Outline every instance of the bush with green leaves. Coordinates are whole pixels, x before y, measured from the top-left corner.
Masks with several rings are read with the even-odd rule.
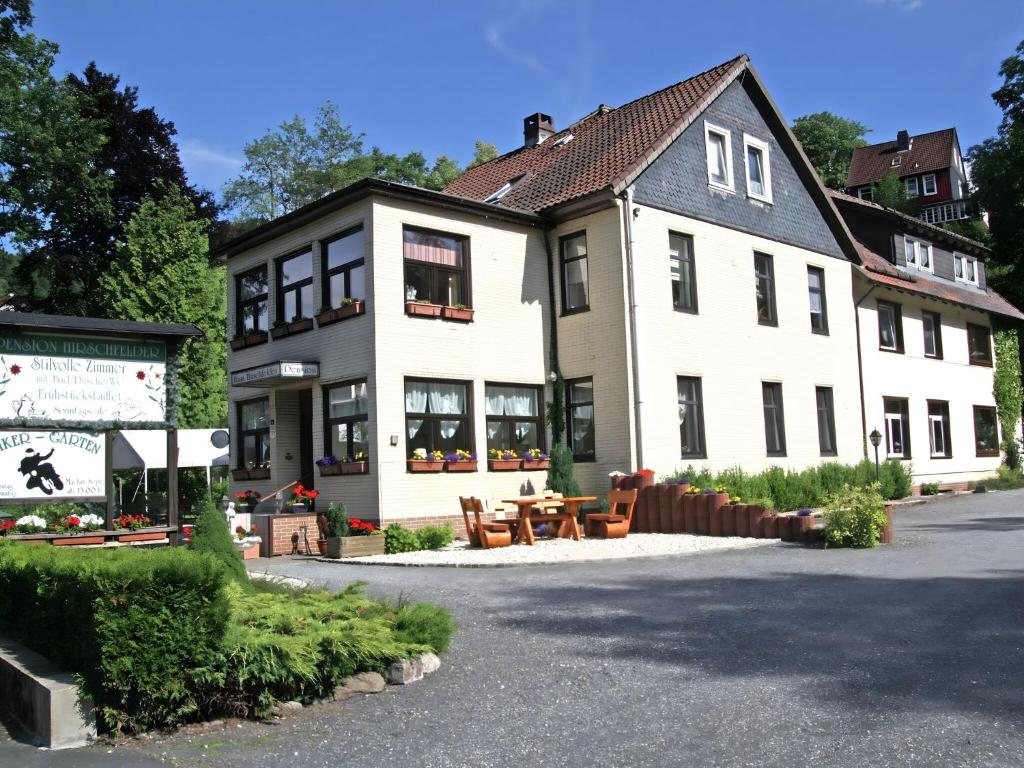
[[[394,554],[417,551],[421,549],[419,538],[415,531],[404,528],[396,523],[390,525],[385,531],[385,554]]]
[[[581,489],[573,474],[573,460],[572,453],[568,447],[560,443],[555,443],[550,452],[550,462],[547,476],[546,487],[552,491],[561,494],[566,497],[576,497],[581,495]]]
[[[338,538],[348,536],[349,530],[347,509],[345,503],[337,503],[331,502],[328,507],[325,513],[327,521],[327,536],[331,538]]]
[[[83,692],[93,700],[107,729],[116,732],[131,732],[175,725],[201,717],[207,705],[208,688],[217,684],[229,609],[224,587],[228,581],[222,563],[212,555],[178,549],[146,550],[127,548],[109,550],[45,547],[0,541],[0,631],[77,675]]]
[[[234,538],[228,528],[226,517],[222,511],[208,502],[197,518],[189,547],[192,551],[209,553],[222,563],[228,576],[240,584],[248,586],[249,578],[241,554],[234,544]]]
[[[826,545],[832,547],[872,548],[878,545],[882,531],[887,523],[884,500],[881,495],[878,483],[863,487],[846,485],[838,492],[826,499],[823,515]]]
[[[451,525],[447,524],[442,526],[425,526],[419,529],[416,533],[419,542],[420,548],[424,550],[435,549],[439,549],[448,545],[453,541],[454,533]]]
[[[939,484],[934,482],[922,483],[920,487],[920,492],[922,496],[938,495],[939,491]]]

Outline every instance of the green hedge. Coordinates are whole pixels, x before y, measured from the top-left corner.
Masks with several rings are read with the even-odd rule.
[[[447,524],[442,526],[427,526],[415,531],[407,529],[396,523],[390,525],[385,531],[385,553],[393,554],[440,548],[445,547],[453,541],[454,533],[451,525]]]
[[[665,478],[671,481],[687,478],[692,486],[709,489],[724,486],[730,495],[739,496],[746,503],[761,503],[781,511],[790,511],[806,507],[812,508],[821,506],[829,496],[841,491],[845,485],[862,488],[875,483],[876,465],[868,459],[856,465],[828,462],[798,472],[775,466],[757,474],[748,474],[737,466],[715,474],[706,469],[697,470],[692,465]],[[891,460],[880,464],[880,486],[883,497],[888,500],[902,498],[910,494],[912,483],[910,466],[903,462]]]
[[[224,590],[226,579],[223,566],[211,556],[177,550],[80,550],[0,541],[0,631],[39,652],[63,668],[79,673],[84,692],[92,698],[109,729],[116,731],[133,731],[174,724],[195,718],[202,704],[204,689],[216,676],[216,668],[227,627],[228,605]]]

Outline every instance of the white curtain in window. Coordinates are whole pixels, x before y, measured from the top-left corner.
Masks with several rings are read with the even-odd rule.
[[[423,420],[419,419],[409,419],[407,422],[408,439],[414,438],[421,428],[423,424]]]
[[[589,433],[593,417],[593,406],[577,406],[574,408],[573,421],[573,437],[575,441],[583,440]]]
[[[465,414],[465,386],[460,384],[453,384],[431,383],[429,387],[429,408],[431,413],[440,414]]]
[[[538,415],[537,394],[535,389],[524,387],[486,387],[486,399],[487,415],[502,416],[534,417]]]
[[[501,423],[497,422],[487,421],[487,436],[489,441],[494,439],[497,436],[501,429]]]
[[[486,402],[486,415],[493,416],[500,416],[505,414],[505,394],[506,388],[498,387],[487,387],[485,396]]]
[[[440,434],[443,439],[449,439],[454,436],[461,422],[452,420],[442,420],[439,424]]]
[[[429,384],[418,382],[406,382],[406,413],[426,413],[427,407]]]
[[[349,416],[362,415],[367,414],[366,389],[365,383],[349,386],[332,389],[330,393],[329,413],[331,418],[341,418]]]

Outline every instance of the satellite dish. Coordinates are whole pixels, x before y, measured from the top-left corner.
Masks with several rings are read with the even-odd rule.
[[[222,449],[228,447],[230,440],[228,432],[225,430],[221,429],[213,432],[210,436],[210,441],[215,448]]]

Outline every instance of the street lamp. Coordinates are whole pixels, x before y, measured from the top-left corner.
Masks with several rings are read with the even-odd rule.
[[[876,481],[880,481],[879,451],[878,451],[882,436],[878,430],[875,429],[870,433],[869,438],[871,443],[874,448],[876,469]]]

